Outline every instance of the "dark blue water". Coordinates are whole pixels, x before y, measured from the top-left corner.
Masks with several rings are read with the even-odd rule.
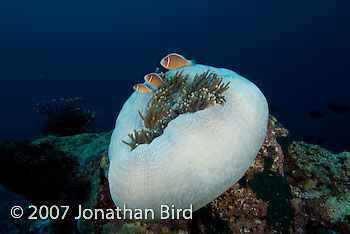
[[[85,105],[95,111],[97,119],[92,127],[94,131],[104,131],[113,129],[115,119],[123,103],[133,91],[132,86],[143,81],[143,76],[158,67],[160,59],[169,53],[176,52],[200,63],[229,68],[246,77],[258,85],[270,103],[279,106],[280,110],[273,113],[291,132],[296,139],[303,136],[326,137],[325,148],[340,152],[346,143],[350,143],[350,113],[339,115],[327,109],[328,103],[350,104],[350,45],[350,2],[346,0],[331,0],[239,1],[115,1],[87,1],[46,0],[26,1],[2,0],[0,4],[0,141],[24,138],[34,139],[40,137],[40,130],[45,117],[37,113],[36,103],[54,98],[82,97]],[[307,113],[314,109],[323,110],[325,117],[318,119],[313,118]]]

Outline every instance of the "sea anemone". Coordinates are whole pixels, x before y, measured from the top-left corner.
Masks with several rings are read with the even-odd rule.
[[[85,127],[89,125],[94,118],[94,114],[89,110],[83,109],[80,104],[81,102],[81,98],[71,98],[69,99],[61,99],[57,102],[54,98],[51,104],[45,101],[37,104],[38,112],[48,117],[43,126],[41,132],[43,136],[52,135],[65,136],[83,133],[87,131]]]
[[[226,84],[222,84],[222,78],[218,78],[216,73],[209,73],[209,70],[201,74],[195,76],[192,82],[187,81],[185,76],[180,73],[177,73],[170,77],[166,77],[162,74],[164,82],[162,86],[155,92],[147,104],[147,111],[144,117],[139,110],[138,112],[146,129],[142,129],[138,131],[134,130],[134,134],[128,134],[132,142],[130,143],[123,141],[122,142],[130,146],[132,150],[141,144],[150,144],[154,138],[161,135],[169,122],[181,114],[192,113],[206,108],[217,103],[223,105],[224,105],[225,99],[221,94],[228,88],[230,81]]]
[[[112,135],[109,151],[110,164],[109,173],[109,185],[112,198],[117,207],[123,209],[124,205],[131,209],[152,209],[155,214],[154,220],[143,220],[150,221],[162,219],[161,212],[161,204],[178,209],[187,209],[192,205],[194,211],[209,203],[224,192],[241,178],[254,160],[264,140],[267,128],[268,116],[268,107],[265,97],[255,85],[231,70],[202,65],[196,65],[191,62],[182,63],[178,57],[166,58],[160,63],[165,67],[176,68],[167,72],[145,77],[146,82],[135,87],[136,92],[127,100],[118,116],[115,129]],[[176,60],[176,66],[170,63]],[[131,216],[125,218],[135,218]]]

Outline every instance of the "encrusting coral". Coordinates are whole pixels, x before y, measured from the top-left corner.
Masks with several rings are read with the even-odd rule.
[[[168,77],[161,73],[162,80],[165,82],[153,94],[147,105],[147,112],[144,117],[138,109],[139,115],[143,121],[145,128],[138,131],[134,130],[134,134],[128,134],[132,142],[130,143],[125,141],[121,141],[130,146],[132,150],[141,144],[148,144],[152,142],[154,138],[160,136],[170,121],[174,119],[180,114],[191,113],[204,109],[216,104],[224,105],[225,101],[223,94],[229,87],[230,82],[226,83],[222,83],[223,78],[218,78],[218,75],[208,71],[200,74],[196,74],[192,81],[189,81],[182,73],[178,72],[173,75]]]

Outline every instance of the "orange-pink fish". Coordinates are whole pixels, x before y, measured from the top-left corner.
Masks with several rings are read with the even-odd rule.
[[[138,85],[134,85],[133,87],[135,91],[143,93],[147,93],[152,92],[152,90],[146,86],[142,84],[136,84]]]
[[[183,66],[187,65],[191,65],[192,63],[191,61],[186,59],[182,56],[178,54],[174,53],[171,53],[162,59],[160,63],[163,67],[169,70],[175,69],[180,67]]]
[[[145,75],[145,77],[144,78],[147,83],[153,86],[159,86],[163,84],[164,82],[160,76],[156,73],[152,73]]]

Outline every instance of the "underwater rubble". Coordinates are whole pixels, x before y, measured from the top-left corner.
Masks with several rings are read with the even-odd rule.
[[[96,134],[89,133],[63,137],[47,136],[32,142],[22,141],[0,143],[1,160],[0,183],[9,190],[27,197],[37,206],[68,205],[75,208],[66,219],[46,219],[28,220],[31,209],[25,209],[23,219],[8,219],[8,226],[0,233],[198,233],[345,233],[350,233],[350,152],[334,154],[318,146],[299,141],[293,141],[288,131],[274,117],[270,116],[267,134],[263,145],[254,162],[242,178],[222,195],[204,207],[194,212],[191,220],[180,219],[154,223],[146,223],[115,219],[75,219],[78,204],[84,208],[97,209],[116,208],[109,194],[108,179],[108,157],[107,153],[111,132]]]

